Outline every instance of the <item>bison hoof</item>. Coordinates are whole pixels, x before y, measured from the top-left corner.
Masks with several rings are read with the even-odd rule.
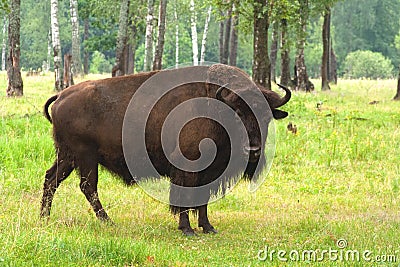
[[[50,211],[46,210],[42,211],[41,210],[40,217],[42,219],[49,219],[50,215]]]
[[[96,216],[100,221],[109,223],[110,221],[112,224],[112,221],[105,211],[103,209],[97,212],[95,212]]]
[[[185,236],[194,236],[196,235],[193,229],[191,228],[182,228],[180,229]]]
[[[208,234],[217,234],[218,232],[214,227],[210,225],[210,227],[203,227],[203,233]]]

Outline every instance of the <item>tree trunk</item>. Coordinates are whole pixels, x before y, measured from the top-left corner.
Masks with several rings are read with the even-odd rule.
[[[125,68],[126,61],[125,54],[127,43],[127,38],[128,20],[130,0],[121,0],[120,12],[119,17],[119,25],[117,41],[116,50],[116,61],[115,65],[112,70],[112,77],[121,76],[125,75],[126,71],[126,66]]]
[[[191,20],[191,33],[192,43],[193,61],[193,65],[196,66],[198,65],[198,46],[197,27],[197,22],[195,6],[194,0],[190,0],[190,4]]]
[[[226,19],[224,24],[225,24],[224,34],[223,43],[223,53],[222,62],[220,63],[227,64],[228,64],[228,62],[230,51],[230,40],[232,21],[232,4],[231,4],[227,12],[227,19]]]
[[[135,50],[134,45],[130,44],[129,46],[128,44],[127,66],[127,75],[133,74],[134,72]]]
[[[50,71],[52,55],[52,49],[53,51],[52,44],[52,32],[50,27],[48,34],[47,46],[47,50],[46,67],[44,70],[47,72],[49,72]]]
[[[237,58],[238,40],[238,16],[235,4],[233,2],[232,14],[232,18],[231,23],[232,23],[231,27],[230,42],[229,64],[232,66],[236,66],[237,62]]]
[[[59,32],[58,15],[58,0],[51,0],[51,24],[52,40],[53,52],[54,62],[55,84],[55,90],[60,91],[63,89],[62,68],[61,48]]]
[[[297,79],[296,90],[309,91],[311,91],[308,84],[308,76],[305,63],[304,51],[304,47],[298,47],[297,51],[296,62],[296,77]]]
[[[3,28],[2,32],[3,36],[2,47],[2,57],[1,66],[1,70],[4,71],[6,70],[6,58],[7,40],[7,16],[5,16],[3,20]]]
[[[337,60],[332,44],[332,38],[331,40],[330,50],[329,71],[329,82],[332,82],[333,84],[337,84]]]
[[[208,33],[209,25],[210,20],[211,16],[212,7],[210,5],[207,12],[204,28],[202,40],[201,50],[200,57],[200,63],[204,63],[205,59],[206,45]]]
[[[397,88],[397,92],[394,98],[394,100],[400,100],[400,69],[399,67],[398,79]]]
[[[128,47],[128,55],[127,74],[132,74],[134,73],[135,65],[135,61],[136,43],[136,39],[137,29],[135,23],[129,23],[131,24],[130,29],[131,42]]]
[[[167,0],[160,0],[159,10],[158,29],[158,36],[157,43],[154,60],[153,66],[153,70],[161,70],[162,68],[162,59],[164,47],[164,42],[166,18]]]
[[[273,24],[273,30],[271,44],[270,58],[271,64],[271,81],[275,82],[276,84],[276,64],[278,51],[279,31],[279,25],[277,21],[276,20]]]
[[[326,91],[326,90],[330,90],[329,81],[329,71],[330,43],[330,23],[331,11],[329,7],[326,7],[324,14],[324,19],[322,33],[323,50],[322,54],[321,75],[322,84],[321,86],[321,90]]]
[[[298,35],[297,52],[296,59],[297,81],[296,90],[310,91],[313,90],[313,84],[309,81],[305,61],[304,50],[306,42],[306,30],[308,18],[308,11],[309,7],[308,4],[308,0],[299,0],[300,7],[299,11],[300,15],[300,20],[299,24],[300,26]]]
[[[75,75],[82,75],[81,57],[80,48],[79,22],[78,9],[78,4],[77,0],[70,0],[71,26],[72,24],[72,73]]]
[[[145,44],[144,67],[143,71],[150,71],[151,69],[152,60],[153,52],[153,28],[154,4],[154,0],[148,0],[147,3],[147,12],[146,23]]]
[[[72,55],[70,54],[65,54],[64,57],[64,87],[67,88],[73,85],[74,85],[72,69],[72,64],[73,66],[72,60],[73,62]]]
[[[87,48],[85,46],[84,50],[84,54],[83,65],[84,70],[83,70],[85,75],[89,74],[89,52]],[[85,18],[84,21],[84,44],[89,38],[89,29],[90,25],[89,22],[89,18]]]
[[[225,24],[224,20],[221,20],[219,24],[219,63],[223,63],[224,51],[224,34]],[[223,16],[223,12],[221,10],[221,16]]]
[[[253,45],[254,49],[253,54],[253,79],[255,82],[268,89],[271,89],[270,70],[270,65],[268,53],[268,29],[269,25],[268,20],[268,2],[261,0],[255,0],[254,3],[254,34]]]
[[[288,27],[286,19],[282,19],[281,22],[281,73],[280,84],[281,84],[287,87],[291,87],[291,82],[290,63],[290,48],[288,43],[287,42],[287,27]]]
[[[9,24],[8,29],[9,35],[8,39],[9,43],[7,63],[7,77],[8,81],[7,94],[8,97],[15,96],[23,96],[23,83],[20,68],[20,0],[12,0],[10,9],[12,10],[9,14]]]
[[[177,12],[177,4],[175,1],[174,5],[174,9],[175,27],[175,67],[178,68],[179,64],[179,24]]]

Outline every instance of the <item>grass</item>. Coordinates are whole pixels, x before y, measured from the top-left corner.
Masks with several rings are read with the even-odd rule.
[[[109,225],[98,222],[80,189],[78,176],[74,174],[62,184],[56,194],[50,219],[46,221],[39,220],[39,209],[45,170],[51,166],[54,156],[50,125],[41,114],[42,107],[47,98],[52,95],[52,76],[24,77],[24,98],[0,98],[0,266],[284,266],[301,266],[311,263],[316,266],[393,266],[400,264],[400,196],[400,103],[392,101],[396,81],[342,81],[329,92],[296,93],[285,108],[291,114],[287,119],[275,122],[277,135],[276,154],[272,168],[263,185],[252,195],[247,190],[247,184],[241,183],[226,197],[210,205],[210,220],[219,231],[218,235],[204,235],[197,228],[198,236],[190,238],[185,237],[177,229],[177,218],[170,215],[167,206],[152,199],[136,186],[128,187],[104,170],[100,172],[99,195],[115,225]],[[297,261],[291,260],[289,255],[295,258],[297,252],[315,250],[319,253],[330,249],[345,253],[349,251],[371,251],[370,258],[377,261],[376,256],[384,256],[385,262],[360,260],[355,261],[326,256],[320,261],[307,258]],[[286,125],[290,122],[297,125],[297,135],[287,131]],[[348,241],[346,249],[338,249],[336,242],[341,239]],[[287,263],[278,259],[278,250],[286,251]],[[6,88],[6,78],[4,72],[0,76],[0,88]],[[258,259],[258,254],[267,258],[264,262]],[[380,101],[370,106],[370,101]]]

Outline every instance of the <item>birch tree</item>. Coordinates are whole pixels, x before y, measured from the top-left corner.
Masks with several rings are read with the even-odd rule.
[[[8,29],[9,35],[8,39],[9,43],[7,63],[7,75],[8,81],[7,92],[7,96],[23,96],[23,83],[21,75],[20,66],[20,0],[11,0],[11,11],[9,15],[9,22]]]
[[[63,89],[62,68],[61,48],[59,32],[58,13],[58,0],[50,0],[51,2],[51,22],[52,42],[54,62],[55,84],[55,90],[60,91]]]
[[[164,40],[166,24],[166,18],[167,0],[160,0],[159,10],[158,29],[157,44],[155,53],[153,66],[153,70],[160,70],[162,67],[162,59],[164,47]]]
[[[201,48],[200,59],[200,63],[204,63],[205,59],[206,45],[208,33],[209,25],[210,20],[211,16],[212,7],[210,6],[209,6],[206,17],[205,22],[203,34]]]
[[[48,32],[47,41],[47,50],[46,65],[44,70],[47,72],[51,71],[50,70],[50,64],[52,56],[52,41],[51,26]]]
[[[77,0],[70,0],[71,25],[72,27],[72,75],[81,75],[82,73],[81,59],[80,48],[79,21],[78,10],[78,4]]]
[[[7,16],[5,16],[3,20],[3,27],[2,32],[3,36],[2,45],[2,57],[1,66],[1,70],[4,71],[6,70],[6,58],[7,40]]]
[[[148,0],[147,5],[146,29],[145,38],[145,45],[144,66],[144,71],[150,71],[151,67],[153,52],[153,28],[154,8],[154,0]]]
[[[127,44],[128,16],[129,12],[130,0],[121,0],[120,12],[119,17],[119,27],[117,40],[116,53],[116,62],[114,68],[113,66],[112,75],[113,77],[117,76],[121,76],[125,75],[126,71],[125,64],[126,59],[125,58],[125,51]]]
[[[198,65],[198,60],[199,62],[198,55],[198,46],[197,27],[197,20],[196,15],[195,4],[194,0],[190,0],[190,4],[191,22],[191,33],[192,43],[193,61],[193,65],[196,66]]]

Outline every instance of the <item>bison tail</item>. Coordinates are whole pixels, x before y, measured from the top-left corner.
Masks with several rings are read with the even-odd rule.
[[[44,106],[44,113],[45,117],[49,120],[50,123],[52,123],[52,119],[49,113],[48,109],[52,102],[53,103],[58,97],[58,95],[53,95],[55,96],[50,97],[46,102]]]

